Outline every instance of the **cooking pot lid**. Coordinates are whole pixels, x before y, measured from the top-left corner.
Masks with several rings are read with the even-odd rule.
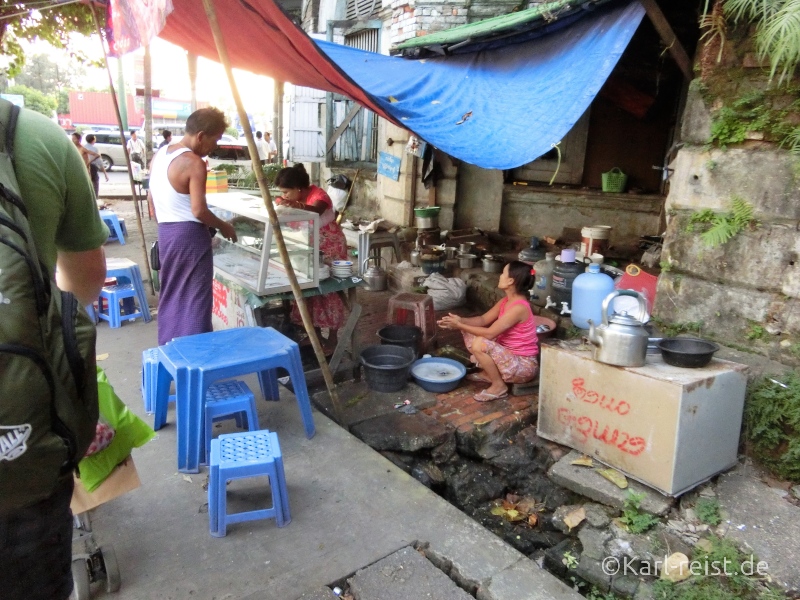
[[[611,316],[609,320],[610,323],[631,326],[643,326],[643,323],[636,318],[627,314],[626,310]]]

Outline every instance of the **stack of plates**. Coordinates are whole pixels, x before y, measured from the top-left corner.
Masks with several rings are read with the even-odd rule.
[[[319,268],[319,280],[323,280],[329,278],[331,275],[331,270],[329,266],[325,264],[321,264]]]
[[[333,261],[331,271],[334,277],[340,278],[344,278],[352,276],[352,269],[353,265],[352,261],[343,261]]]

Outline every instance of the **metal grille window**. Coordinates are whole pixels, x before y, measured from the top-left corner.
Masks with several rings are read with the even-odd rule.
[[[330,150],[329,163],[354,162],[376,162],[378,153],[378,118],[372,111],[362,108],[356,103],[343,96],[333,94],[329,107],[328,140],[335,140]],[[380,52],[380,21],[359,21],[348,22],[349,27],[344,34],[344,45],[371,52]],[[352,14],[357,18],[370,16],[375,9],[380,7],[379,0],[348,0],[347,10],[348,19]]]

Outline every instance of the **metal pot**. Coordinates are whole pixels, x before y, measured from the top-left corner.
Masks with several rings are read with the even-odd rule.
[[[451,260],[455,259],[458,253],[458,249],[456,247],[446,246],[444,247],[445,255],[447,260]]]
[[[456,258],[458,259],[458,264],[459,268],[473,268],[475,262],[476,256],[472,254],[458,254]]]
[[[465,242],[458,245],[458,250],[460,254],[468,254],[472,253],[472,249],[475,245],[475,242]]]
[[[587,320],[590,326],[588,337],[589,341],[595,345],[594,354],[594,360],[608,364],[626,367],[639,367],[645,365],[649,335],[644,326],[647,316],[647,305],[643,296],[637,292],[630,290],[616,290],[607,296],[602,302],[602,323],[598,328],[591,319]],[[608,312],[612,302],[618,296],[630,296],[638,298],[639,312],[638,316],[629,316],[626,312],[616,313],[609,318]]]
[[[370,291],[382,291],[386,289],[387,285],[387,275],[385,270],[380,267],[380,260],[386,260],[381,257],[376,257],[372,256],[366,258],[363,262],[362,267],[364,271],[363,278]],[[377,264],[367,268],[367,266],[370,260],[377,260]]]
[[[433,229],[438,227],[438,215],[434,216],[430,216],[424,217],[417,216],[415,217],[416,223],[416,227],[419,229]]]
[[[504,266],[504,261],[495,258],[487,254],[482,260],[483,271],[490,273],[502,273]]]

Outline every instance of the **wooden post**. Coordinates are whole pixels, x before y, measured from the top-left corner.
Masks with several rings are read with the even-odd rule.
[[[687,53],[675,34],[668,21],[655,0],[640,0],[648,16],[658,33],[664,43],[686,79],[690,81],[694,78],[694,75],[691,62]]]
[[[123,125],[118,99],[113,86],[113,79],[108,59],[108,54],[103,40],[103,36],[99,20],[96,14],[95,8],[93,3],[89,3],[103,51],[109,80],[109,87],[112,97],[122,141],[122,148],[125,155],[132,198],[134,205],[138,229],[142,243],[142,251],[144,262],[149,273],[151,271],[147,249],[147,244],[143,229],[143,224],[136,191],[136,185],[133,177],[130,158],[125,141],[125,129]],[[155,297],[155,290],[152,278],[149,280],[151,295]],[[124,101],[128,100],[125,96]],[[122,93],[125,93],[123,88]]]
[[[335,416],[340,425],[347,427],[332,375],[313,326],[312,320],[300,288],[283,239],[277,216],[260,162],[252,131],[233,74],[225,42],[217,20],[212,0],[202,0],[220,59],[225,69],[245,135],[252,162],[252,167],[255,174],[274,234],[279,253],[287,273],[292,291],[300,313],[305,330],[311,342],[330,396]]]

